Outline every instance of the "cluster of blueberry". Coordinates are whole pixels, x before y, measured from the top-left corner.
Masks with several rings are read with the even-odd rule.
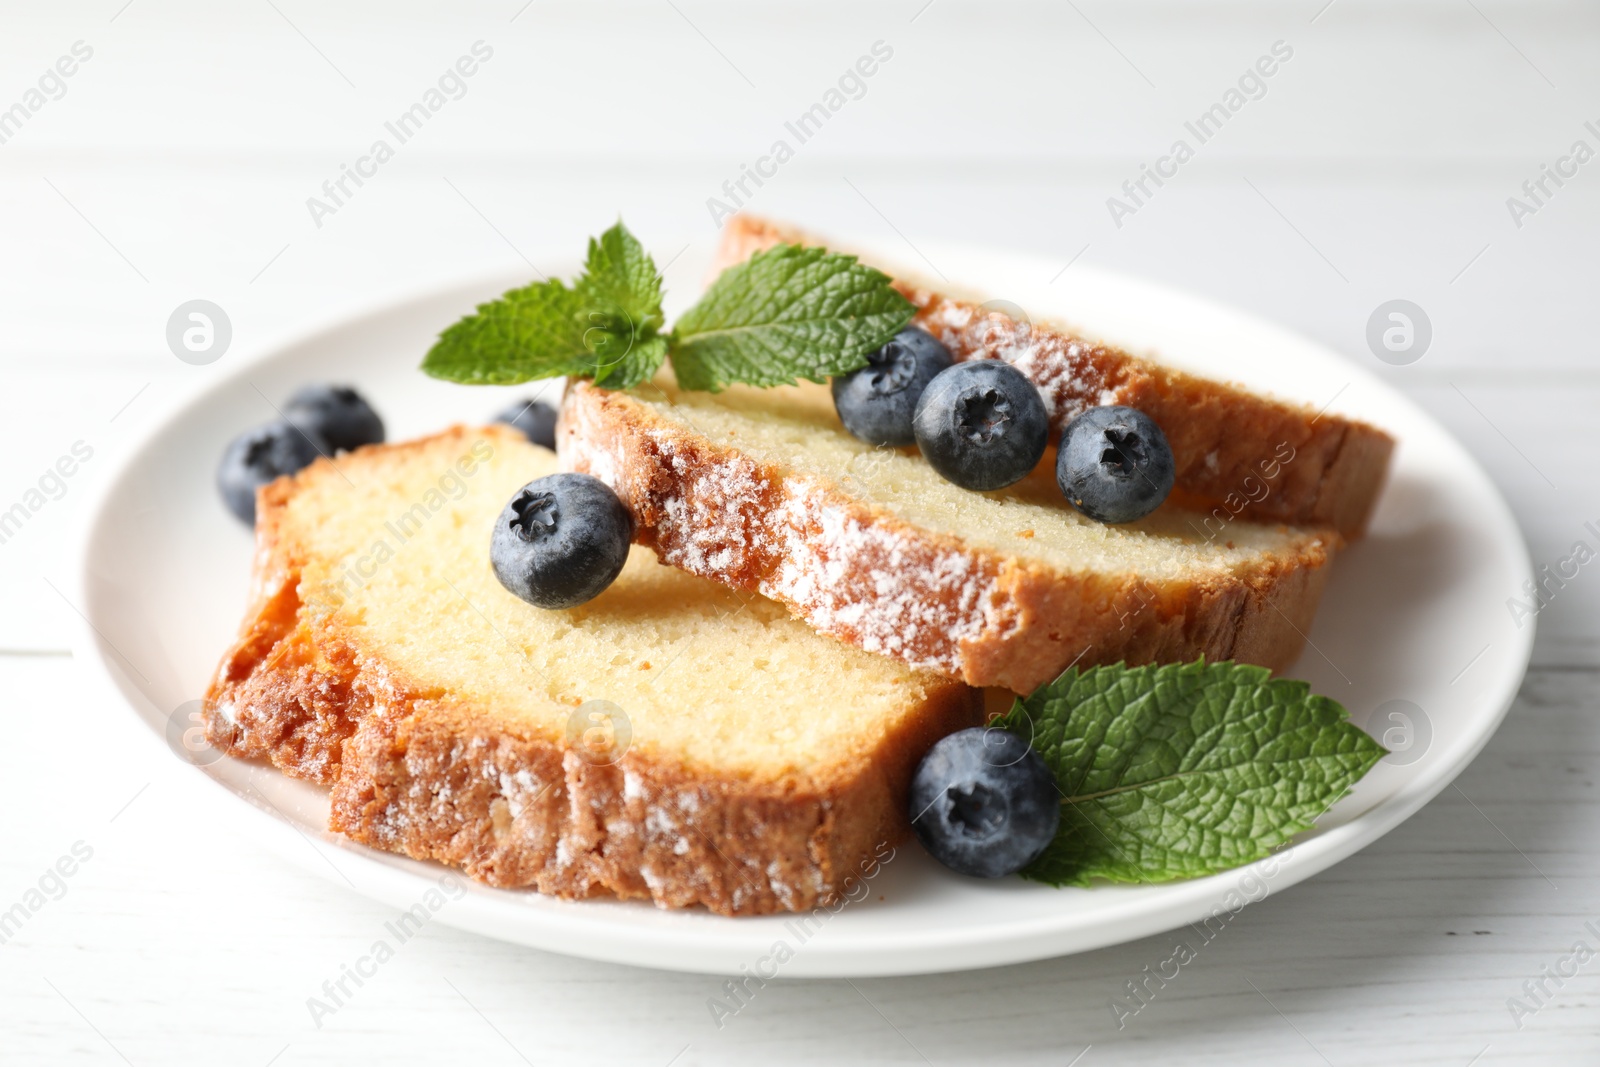
[[[384,424],[372,406],[351,387],[313,383],[292,394],[279,419],[243,432],[226,447],[217,472],[217,487],[228,509],[243,522],[254,524],[256,509],[256,490],[280,476],[300,470],[321,455],[331,455],[338,450],[349,450],[385,440]]]
[[[956,364],[946,346],[924,330],[909,326],[869,356],[867,365],[831,383],[836,410],[847,431],[874,446],[900,447],[915,443],[931,466],[946,480],[970,490],[985,491],[1007,487],[1030,473],[1047,449],[1048,413],[1036,386],[1014,367],[1002,361],[983,359]],[[1175,463],[1163,432],[1148,416],[1133,408],[1106,405],[1085,411],[1064,428],[1056,465],[1056,481],[1066,499],[1087,517],[1103,523],[1130,523],[1150,513],[1167,498],[1175,478]]]
[[[227,508],[244,523],[254,524],[256,490],[281,476],[297,472],[317,458],[385,441],[385,425],[373,406],[352,387],[319,383],[303,386],[290,397],[278,419],[246,431],[228,443],[217,471],[217,487]],[[531,442],[553,449],[556,410],[542,401],[526,400],[505,409],[493,420],[519,429]]]
[[[491,564],[505,588],[537,607],[554,609],[572,607],[592,599],[610,585],[625,563],[633,531],[631,516],[609,486],[586,474],[558,474],[532,481],[518,492],[500,516],[491,539]],[[257,489],[281,476],[296,473],[319,457],[384,441],[384,422],[369,402],[349,386],[311,384],[292,394],[279,419],[245,431],[228,444],[217,469],[217,486],[227,508],[245,524],[255,523]],[[534,444],[554,449],[557,412],[550,404],[530,398],[507,407],[494,420],[519,430]]]

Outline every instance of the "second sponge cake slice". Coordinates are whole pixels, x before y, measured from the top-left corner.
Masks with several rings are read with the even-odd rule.
[[[634,515],[640,540],[682,569],[779,600],[814,627],[848,642],[981,685],[1028,692],[1072,663],[1188,661],[1203,655],[1282,669],[1298,655],[1320,595],[1338,534],[1235,520],[1221,536],[1208,536],[1202,516],[1168,504],[1138,523],[1109,527],[1084,518],[1066,504],[1053,482],[1053,453],[1028,478],[1004,490],[978,494],[945,482],[915,451],[872,448],[842,430],[826,386],[809,385],[763,390],[735,387],[718,394],[679,391],[665,377],[627,393],[578,382],[566,394],[557,441],[566,466],[596,475],[616,489]]]
[[[1260,521],[1331,527],[1348,539],[1363,532],[1382,486],[1394,446],[1391,435],[1368,424],[1181,371],[1152,358],[1131,354],[1054,322],[1011,318],[1016,306],[955,292],[891,269],[897,289],[917,308],[913,323],[941,340],[957,360],[1004,359],[1028,376],[1041,390],[1056,432],[1088,407],[1113,404],[1138,408],[1164,428],[1175,458],[1178,490],[1220,520],[1237,513]],[[727,222],[713,269],[722,270],[780,242],[819,246],[826,242],[786,225],[741,213]],[[1270,465],[1269,493],[1253,492]],[[827,241],[834,251],[849,251]]]

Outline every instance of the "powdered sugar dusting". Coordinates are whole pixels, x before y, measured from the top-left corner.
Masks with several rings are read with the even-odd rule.
[[[648,435],[673,477],[677,490],[666,493],[659,500],[664,519],[660,526],[675,533],[661,539],[663,561],[697,574],[723,579],[752,565],[748,554],[763,547],[752,534],[759,526],[764,487],[755,463],[742,455],[729,456],[722,462],[706,465],[700,456],[686,455],[676,445],[676,433],[670,429],[654,430]],[[592,471],[604,471],[609,460],[614,468],[618,458],[596,449],[602,458]]]
[[[980,605],[993,583],[973,562],[966,550],[927,551],[896,528],[868,521],[807,478],[786,481],[784,499],[772,518],[781,549],[779,566],[759,584],[761,593],[795,607],[815,628],[853,641],[867,650],[895,655],[919,667],[960,674],[960,641],[980,632],[983,614]]]
[[[985,358],[1005,360],[1039,386],[1056,429],[1089,407],[1118,403],[1120,394],[1094,357],[1101,350],[1087,341],[1016,319],[988,305],[980,307],[920,289],[903,287],[903,292],[919,309],[914,323],[939,338],[959,361]]]
[[[999,599],[996,566],[964,545],[947,545],[868,511],[858,502],[816,476],[764,466],[737,449],[721,448],[666,418],[647,426],[639,438],[615,431],[597,409],[605,402],[589,393],[581,402],[567,404],[572,432],[562,437],[563,458],[572,469],[585,470],[613,486],[647,526],[662,561],[733,587],[750,588],[784,604],[815,628],[871,651],[894,655],[915,667],[961,675],[963,641],[976,637],[992,622],[989,607]]]

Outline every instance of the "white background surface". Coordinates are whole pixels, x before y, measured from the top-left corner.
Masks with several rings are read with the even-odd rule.
[[[1600,162],[1588,164],[1518,229],[1505,200],[1600,121],[1600,12],[1579,3],[1185,3],[753,5],[705,2],[314,5],[301,0],[203,3],[0,4],[0,109],[81,39],[95,50],[67,87],[0,148],[0,510],[81,439],[105,457],[218,369],[183,365],[165,348],[165,319],[180,302],[202,296],[228,309],[240,353],[355,308],[472,274],[571,253],[620,212],[663,261],[712,226],[705,202],[880,39],[895,55],[755,197],[752,208],[838,233],[923,239],[982,240],[1137,273],[1225,300],[1306,333],[1370,367],[1365,322],[1378,303],[1401,296],[1427,309],[1435,340],[1421,361],[1382,371],[1459,433],[1518,509],[1536,566],[1562,557],[1600,512],[1594,305]],[[0,667],[8,694],[0,759],[0,909],[10,907],[78,840],[94,851],[66,888],[0,949],[0,1061],[89,1063],[610,1062],[876,1061],[1094,1063],[1590,1063],[1600,1045],[1599,958],[1517,1026],[1506,1004],[1600,925],[1594,765],[1600,745],[1600,578],[1588,567],[1542,612],[1533,674],[1497,739],[1451,790],[1382,842],[1312,881],[1250,907],[1120,1032],[1108,1002],[1171,953],[1177,933],[1073,958],[967,975],[771,985],[720,1031],[705,1006],[719,982],[552,957],[429,926],[319,1030],[305,1001],[380,936],[391,912],[231,839],[225,814],[200,807],[171,767],[134,751],[115,711],[84,699],[66,648],[61,555],[92,460],[0,552]],[[1147,206],[1115,228],[1104,203],[1280,39],[1295,55]],[[349,203],[314,227],[304,203],[481,38],[495,56]]]

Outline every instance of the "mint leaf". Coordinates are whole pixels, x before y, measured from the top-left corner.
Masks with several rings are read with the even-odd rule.
[[[667,342],[658,333],[663,323],[661,278],[648,254],[620,221],[600,237],[589,242],[586,270],[570,288],[556,279],[513,290],[447,329],[425,358],[422,369],[432,376],[466,384],[508,384],[559,376],[586,376],[618,388],[628,388],[652,377],[666,357]]]
[[[650,335],[659,331],[664,321],[662,310],[662,280],[652,259],[637,240],[620,221],[598,238],[590,238],[585,275],[574,285],[597,311],[618,311],[631,321],[640,336]]]
[[[422,369],[431,376],[465,384],[512,384],[549,377],[593,374],[596,359],[585,338],[590,328],[582,295],[556,279],[509,291],[499,299],[479,306],[475,312],[446,329],[424,358]]]
[[[1120,882],[1154,882],[1205,875],[1255,861],[1310,826],[1387,752],[1352,723],[1338,702],[1312,694],[1304,682],[1276,679],[1262,667],[1201,662],[1130,668],[1115,666],[1069,671],[1017,703],[994,723],[1028,740],[1049,765],[1064,796],[1060,829],[1042,856],[1022,872],[1025,877],[1058,885],[1084,885],[1097,878]]]
[[[667,336],[658,334],[642,338],[631,338],[622,331],[622,323],[615,323],[616,332],[605,334],[606,340],[596,347],[592,369],[594,381],[613,389],[628,389],[652,378],[667,356],[669,344]],[[592,337],[602,333],[598,329]]]
[[[777,245],[722,273],[700,301],[680,318],[673,331],[670,356],[680,387],[715,391],[732,382],[767,387],[793,383],[798,377],[817,382],[862,367],[867,354],[893,337],[913,317],[914,307],[890,286],[887,275],[858,263],[855,257],[791,245]]]
[[[667,342],[657,336],[663,324],[661,278],[650,256],[620,221],[598,239],[590,238],[585,274],[574,284],[588,308],[589,327],[584,337],[595,358],[593,380],[624,390],[652,377],[666,357]]]

